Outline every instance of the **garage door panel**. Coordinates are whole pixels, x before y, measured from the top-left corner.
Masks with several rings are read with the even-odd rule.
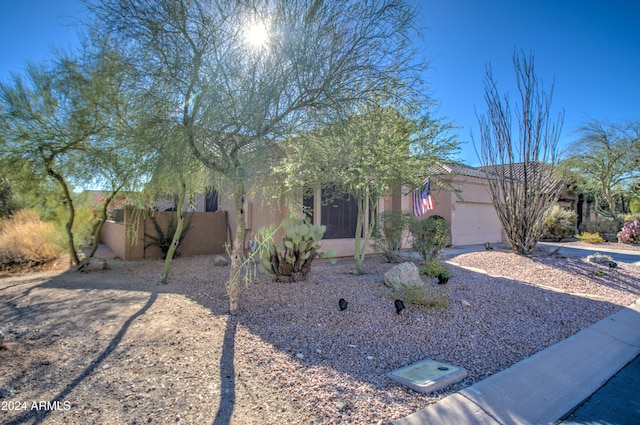
[[[496,243],[502,241],[502,226],[492,204],[460,202],[455,204],[455,208],[452,212],[452,245],[459,245],[483,244],[487,242]]]

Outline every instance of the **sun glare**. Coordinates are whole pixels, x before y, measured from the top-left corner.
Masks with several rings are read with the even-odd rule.
[[[251,24],[244,33],[244,37],[247,42],[252,46],[258,48],[265,46],[267,42],[268,38],[268,33],[267,29],[264,25],[259,23]]]

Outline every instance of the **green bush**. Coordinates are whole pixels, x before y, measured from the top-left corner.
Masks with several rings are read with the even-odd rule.
[[[600,234],[596,233],[587,232],[583,232],[575,237],[577,238],[583,242],[588,243],[594,244],[601,243],[605,242],[605,241]]]
[[[321,247],[320,242],[327,227],[323,225],[312,225],[308,217],[304,216],[299,219],[292,218],[283,220],[281,226],[286,232],[282,241],[277,246],[272,240],[261,241],[259,254],[261,261],[259,267],[273,277],[276,281],[285,282],[296,282],[306,280],[307,275],[310,271],[312,262],[316,258],[331,257],[335,255],[334,249],[324,254],[318,251]],[[261,228],[260,234],[264,234]]]
[[[427,260],[421,265],[420,269],[420,274],[426,275],[428,277],[437,277],[441,275],[448,277],[450,277],[450,271],[446,267],[446,266],[436,259],[432,258],[432,259]]]
[[[443,292],[432,286],[411,286],[403,285],[401,288],[393,293],[393,298],[398,298],[409,304],[416,305],[420,307],[442,308],[448,306],[449,302],[448,296]]]
[[[436,215],[421,221],[415,220],[411,223],[410,229],[413,235],[413,247],[417,252],[421,254],[424,259],[427,263],[434,260],[438,260],[444,248],[448,245],[450,241],[448,224],[444,218]]]
[[[575,215],[573,212],[563,209],[556,205],[545,220],[542,237],[556,241],[560,241],[566,237],[574,236],[577,220]]]
[[[601,235],[608,234],[616,234],[620,230],[622,222],[620,220],[604,219],[597,219],[595,220],[587,220],[582,222],[579,227],[580,232],[597,233]]]
[[[374,236],[374,246],[377,252],[381,252],[390,263],[396,263],[400,260],[397,252],[403,248],[403,240],[405,233],[408,229],[413,218],[409,213],[402,211],[385,211],[379,215],[377,230]]]

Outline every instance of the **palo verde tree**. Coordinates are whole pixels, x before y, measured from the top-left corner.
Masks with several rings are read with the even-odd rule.
[[[96,100],[104,111],[104,119],[106,123],[102,130],[91,137],[91,142],[84,147],[81,158],[81,162],[76,168],[74,183],[79,187],[99,189],[103,196],[98,203],[99,209],[95,218],[91,232],[93,243],[88,256],[92,258],[97,249],[101,230],[107,218],[107,212],[110,206],[123,192],[127,192],[127,202],[139,202],[134,195],[140,193],[153,170],[153,152],[141,147],[143,133],[139,130],[140,123],[147,122],[148,110],[138,108],[140,104],[135,101],[135,92],[130,85],[131,81],[126,78],[127,71],[117,50],[110,49],[108,45],[86,34],[83,45],[82,54],[83,67],[90,66],[100,72],[101,78],[96,78],[93,84],[101,86]]]
[[[456,149],[456,143],[446,133],[450,126],[427,116],[413,121],[394,108],[377,105],[357,112],[341,121],[312,132],[293,138],[287,145],[286,158],[281,169],[290,193],[300,193],[301,188],[309,196],[318,188],[330,188],[333,196],[350,196],[356,201],[357,212],[353,274],[359,275],[376,223],[376,207],[380,198],[400,191],[402,186],[414,189],[428,173],[429,167],[451,161],[451,155]]]
[[[484,82],[484,94],[487,110],[484,114],[477,115],[480,129],[479,146],[474,142],[479,159],[485,171],[493,204],[509,241],[515,253],[525,255],[532,253],[542,234],[544,220],[557,200],[561,187],[562,178],[559,174],[557,147],[563,120],[563,111],[554,121],[551,117],[551,106],[553,85],[548,93],[544,91],[542,84],[534,71],[534,58],[531,53],[528,57],[523,52],[512,55],[519,100],[513,108],[509,96],[501,96],[489,64]],[[516,123],[512,123],[512,113],[515,114]],[[514,124],[518,130],[514,135]]]
[[[630,193],[632,189],[632,184],[640,178],[640,123],[636,122],[616,123],[609,123],[593,120],[579,127],[576,140],[572,142],[567,150],[567,155],[564,162],[568,169],[575,177],[576,186],[584,193],[592,195],[596,201],[596,209],[601,216],[614,218],[616,214],[617,199],[624,193]],[[598,201],[601,197],[605,199],[606,208],[602,207]]]
[[[415,21],[415,7],[400,0],[383,0],[334,2],[299,0],[276,2],[265,0],[178,0],[174,1],[148,0],[86,0],[105,39],[114,40],[137,71],[133,72],[141,89],[171,105],[170,121],[183,129],[175,143],[181,143],[221,181],[220,192],[230,197],[234,206],[231,218],[235,224],[228,289],[232,314],[238,310],[239,288],[237,271],[243,262],[245,230],[244,202],[249,186],[260,187],[256,172],[268,171],[278,156],[282,141],[293,135],[310,130],[355,110],[355,105],[375,97],[397,98],[417,89],[418,71],[411,45]]]
[[[65,225],[70,263],[75,266],[79,261],[73,230],[75,215],[73,192],[75,179],[84,172],[88,153],[97,154],[98,150],[91,148],[95,137],[106,130],[110,122],[104,100],[107,95],[108,85],[104,83],[109,79],[100,61],[94,63],[82,62],[68,55],[60,55],[52,63],[28,64],[25,75],[13,74],[10,82],[0,83],[0,100],[2,104],[0,119],[0,131],[5,135],[1,157],[4,170],[14,170],[13,175],[39,182],[36,186],[41,187],[47,186],[45,181],[49,179],[55,183],[60,202],[68,213]]]

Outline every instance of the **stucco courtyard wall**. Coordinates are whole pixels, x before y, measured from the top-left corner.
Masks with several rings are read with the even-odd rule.
[[[111,248],[118,257],[124,260],[135,260],[157,258],[162,258],[163,254],[159,248],[155,246],[144,247],[152,240],[144,235],[158,236],[150,217],[141,211],[126,207],[123,223],[108,221],[103,228],[100,237],[101,241]],[[229,232],[227,224],[227,214],[223,211],[216,212],[185,212],[185,223],[190,221],[191,225],[177,251],[179,255],[185,256],[219,254],[224,254]],[[175,212],[152,212],[161,229],[166,232],[170,219],[177,220]]]

